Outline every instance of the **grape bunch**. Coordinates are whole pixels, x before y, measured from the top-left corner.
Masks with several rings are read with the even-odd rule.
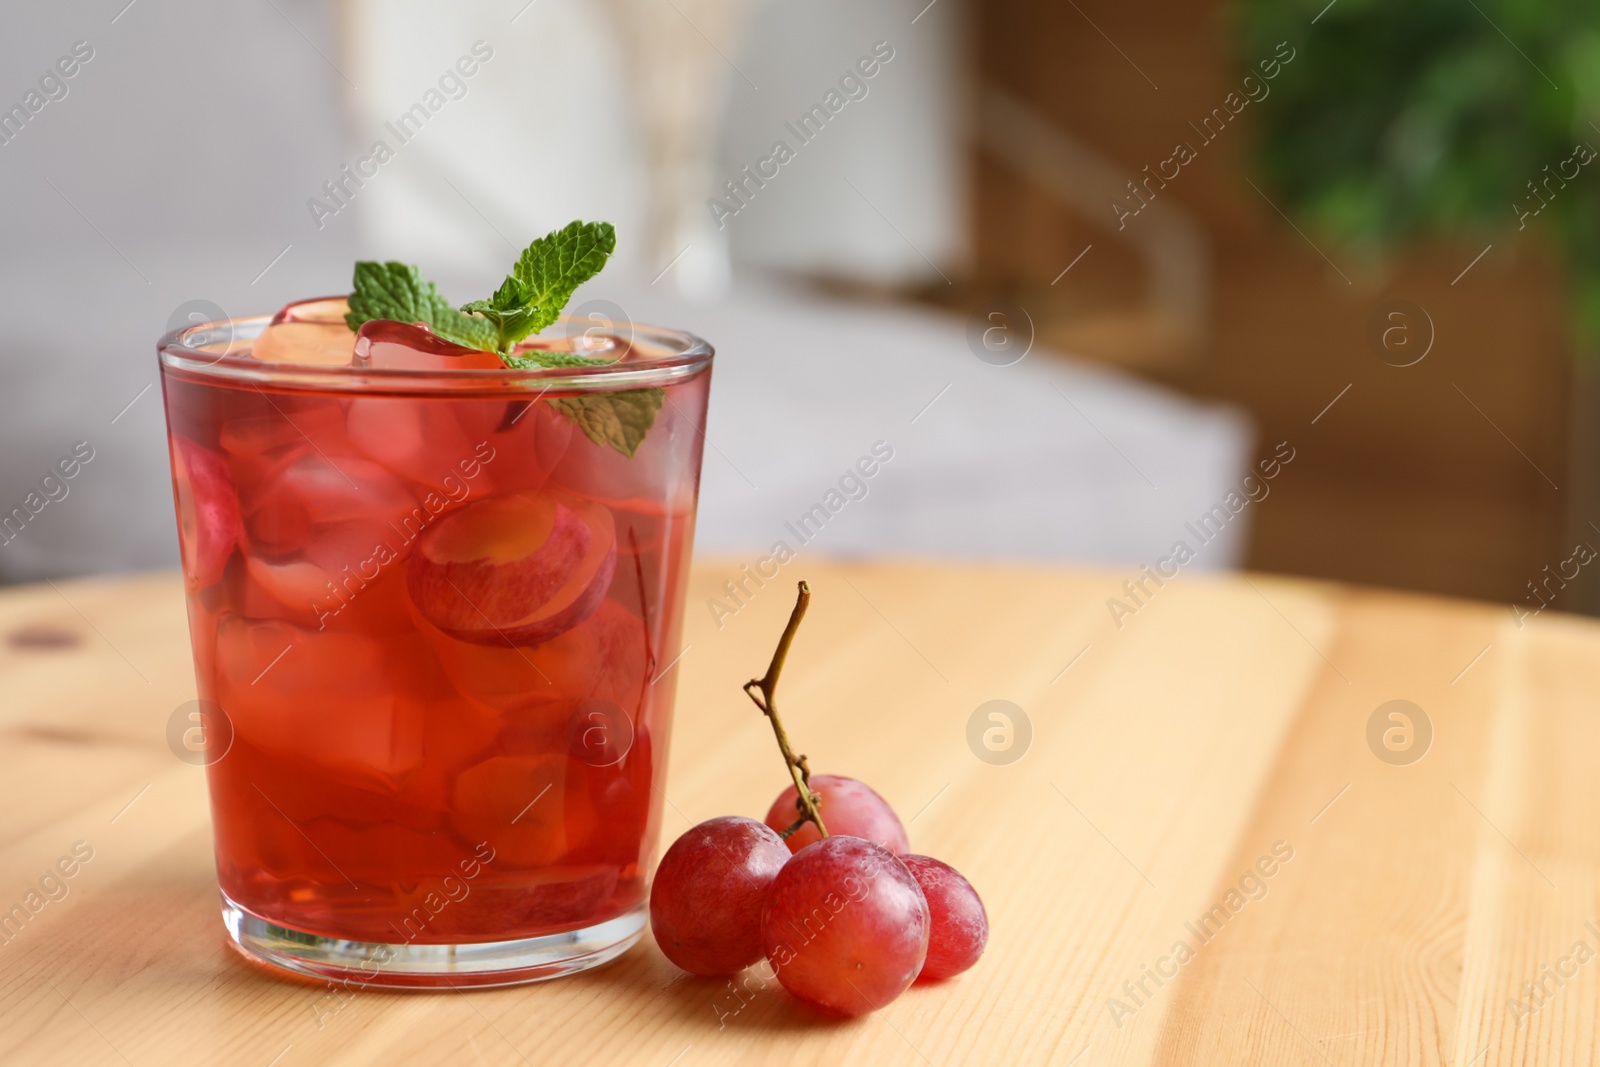
[[[737,815],[714,818],[689,829],[671,845],[657,869],[650,899],[651,927],[663,954],[682,969],[704,977],[734,974],[766,958],[783,987],[800,1000],[830,1015],[853,1016],[882,1008],[915,982],[948,979],[970,968],[983,952],[988,936],[987,916],[978,894],[960,873],[937,859],[911,853],[906,830],[890,805],[866,784],[849,777],[810,773],[805,757],[794,755],[774,702],[777,679],[810,595],[802,581],[798,600],[766,675],[743,687],[771,723],[793,783],[775,799],[763,822]]]

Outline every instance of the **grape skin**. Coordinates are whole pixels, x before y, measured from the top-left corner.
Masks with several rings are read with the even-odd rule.
[[[930,911],[910,870],[887,850],[865,840],[847,836],[831,836],[796,853],[775,879],[761,917],[761,931],[766,954],[781,984],[798,999],[826,1013],[853,1017],[885,1006],[913,983],[922,968],[929,943]]]
[[[929,947],[918,981],[935,981],[952,977],[969,969],[983,953],[988,938],[988,923],[985,909],[976,891],[962,875],[947,864],[927,856],[909,854],[900,857],[915,878],[925,897],[931,916]]]
[[[783,840],[767,826],[743,816],[725,816],[702,822],[679,837],[667,851],[657,869],[650,897],[651,927],[663,954],[677,966],[696,975],[715,976],[737,973],[762,958],[761,913],[771,885],[791,856]]]
[[[849,777],[821,774],[810,777],[809,785],[821,798],[820,813],[830,835],[861,837],[897,854],[909,852],[909,842],[902,824],[888,802],[862,782]],[[801,813],[796,804],[799,792],[792,785],[776,798],[765,818],[766,825],[781,833],[794,823]],[[808,822],[787,839],[790,850],[796,852],[820,840],[821,836],[814,824]]]

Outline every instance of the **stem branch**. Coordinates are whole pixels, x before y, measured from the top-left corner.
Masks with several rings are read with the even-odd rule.
[[[824,839],[829,835],[820,813],[820,797],[809,789],[809,770],[804,756],[795,755],[776,708],[775,692],[781,671],[796,632],[809,604],[810,592],[806,581],[799,581],[797,601],[764,677],[747,682],[742,688],[771,723],[779,746],[798,793],[797,807],[802,813],[801,819],[781,836],[787,837],[805,821],[813,821]]]

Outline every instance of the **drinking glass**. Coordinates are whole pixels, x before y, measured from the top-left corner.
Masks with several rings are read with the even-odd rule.
[[[188,326],[161,339],[159,353],[225,929],[246,957],[307,975],[389,986],[494,985],[542,979],[602,964],[641,936],[658,823],[713,353],[702,340],[678,331],[618,322],[567,324],[540,347],[610,359],[577,367],[523,370],[420,360],[413,366],[265,362],[251,355],[265,316]],[[654,420],[631,456],[623,423]]]

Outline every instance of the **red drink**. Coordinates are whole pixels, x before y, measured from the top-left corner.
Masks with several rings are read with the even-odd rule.
[[[413,327],[369,322],[353,362],[338,364],[341,326],[274,333],[251,355],[260,319],[192,328],[163,342],[162,368],[199,696],[208,708],[209,775],[219,876],[230,933],[247,954],[299,971],[393,984],[490,984],[548,976],[609,960],[638,937],[662,802],[661,792],[702,448],[711,349],[690,335],[639,327],[577,338],[581,350],[616,362],[575,368],[508,370],[492,354],[451,351]],[[659,405],[634,454],[607,437],[608,417],[636,412]],[[571,351],[571,342],[539,339],[540,348]]]

